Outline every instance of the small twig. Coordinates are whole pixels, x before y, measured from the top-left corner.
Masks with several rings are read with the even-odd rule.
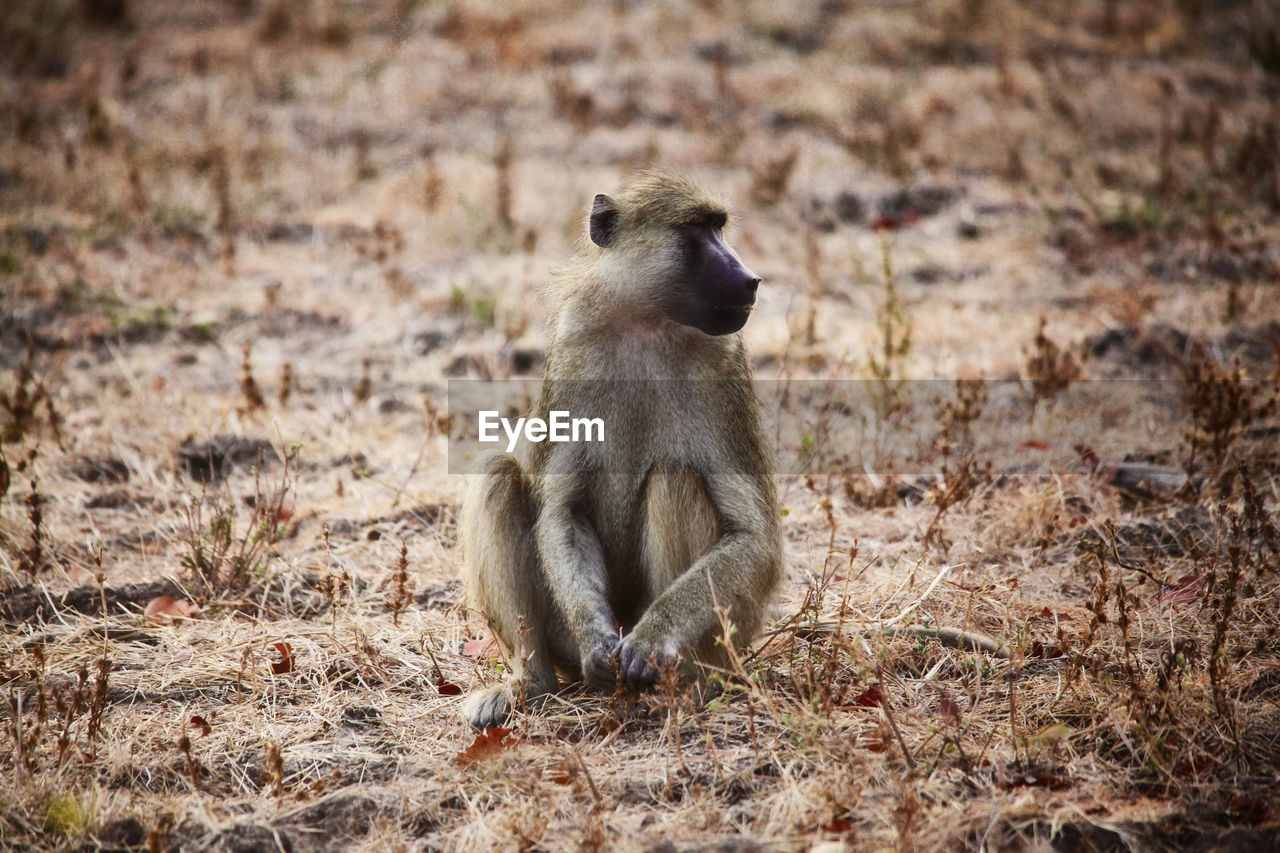
[[[567,754],[573,759],[574,763],[587,782],[596,808],[600,808],[603,802],[599,791],[594,781],[585,764],[576,750],[570,749]]]
[[[987,636],[950,627],[915,624],[878,630],[874,624],[863,623],[848,623],[855,633],[867,636],[878,634],[885,637],[906,636],[937,640],[944,646],[965,651],[980,651],[1000,659],[1008,659],[1009,653],[1003,643]],[[828,635],[843,635],[835,623],[825,621],[796,631],[794,636],[809,641]]]
[[[950,627],[937,627],[917,624],[885,629],[882,633],[886,637],[911,636],[936,639],[944,646],[966,651],[980,651],[1002,659],[1007,659],[1010,655],[1003,643],[986,636]]]
[[[1009,692],[1008,694],[1010,718],[1011,745],[1013,749],[1016,764],[1021,768],[1021,760],[1018,755],[1018,743],[1016,719],[1016,702],[1015,698],[1016,684],[1016,677],[1008,677]],[[1027,758],[1029,764],[1030,761],[1029,750]]]
[[[394,508],[399,506],[402,494],[407,487],[409,483],[416,474],[425,452],[427,440],[425,435],[420,441],[417,454],[412,464],[408,473],[399,486],[395,489],[394,496],[391,506]]]
[[[893,732],[900,745],[905,760],[911,773],[915,773],[916,767],[914,757],[909,749],[892,713],[890,700],[882,676],[882,670],[878,662],[876,668],[876,685],[881,697],[880,705]]]

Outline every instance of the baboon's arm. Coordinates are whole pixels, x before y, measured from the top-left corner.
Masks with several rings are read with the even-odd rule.
[[[719,474],[705,477],[704,484],[719,521],[722,534],[718,541],[655,600],[627,639],[639,651],[655,655],[661,660],[689,648],[708,632],[718,627],[717,609],[734,610],[735,599],[745,598],[759,605],[773,585],[781,566],[781,542],[777,520],[770,512],[772,502],[765,496],[765,485],[753,476]]]
[[[568,629],[585,663],[592,650],[602,645],[610,654],[617,641],[615,618],[607,602],[607,580],[602,549],[597,534],[587,519],[575,512],[569,496],[575,492],[570,488],[546,490],[553,500],[543,506],[535,527],[539,556],[551,593],[568,623]],[[598,674],[585,672],[589,679]]]

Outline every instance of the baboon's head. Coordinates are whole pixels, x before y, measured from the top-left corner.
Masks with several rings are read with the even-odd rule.
[[[750,315],[761,279],[744,266],[721,236],[729,215],[724,205],[681,178],[660,172],[646,172],[616,197],[596,195],[589,221],[590,240],[601,249],[599,266],[618,287],[641,288],[647,292],[626,294],[657,306],[669,319],[711,335],[726,335],[741,330]]]

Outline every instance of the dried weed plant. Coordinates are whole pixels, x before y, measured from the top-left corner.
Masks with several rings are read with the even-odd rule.
[[[1190,486],[1204,461],[1219,473],[1230,461],[1230,455],[1244,432],[1251,426],[1272,416],[1280,405],[1280,384],[1263,380],[1250,380],[1238,360],[1228,367],[1212,356],[1202,345],[1197,343],[1187,358],[1179,363],[1183,384],[1184,401],[1191,418],[1191,426],[1185,431],[1183,465]]]
[[[295,443],[283,454],[279,476],[270,483],[264,482],[263,465],[265,460],[260,456],[253,473],[253,493],[246,501],[249,512],[242,531],[238,529],[239,513],[235,502],[225,495],[205,492],[188,497],[183,506],[185,527],[180,538],[184,552],[179,562],[188,573],[190,581],[200,594],[221,601],[245,603],[257,588],[268,580],[268,566],[273,556],[273,546],[286,534],[285,516],[291,512],[288,497],[294,487],[294,475],[301,447]]]

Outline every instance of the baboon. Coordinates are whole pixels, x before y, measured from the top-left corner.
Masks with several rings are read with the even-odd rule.
[[[682,178],[647,171],[618,196],[595,195],[582,256],[554,282],[558,299],[535,417],[558,411],[602,417],[607,427],[603,443],[524,442],[515,453],[492,456],[470,484],[460,521],[467,606],[483,614],[516,665],[512,681],[468,696],[462,714],[477,730],[503,724],[515,704],[539,699],[558,687],[557,669],[596,688],[650,689],[664,667],[678,665],[683,676],[726,661],[725,639],[740,647],[754,635],[782,572],[781,534],[771,450],[759,419],[748,360],[739,333],[753,309],[759,280],[722,240],[728,208]]]

